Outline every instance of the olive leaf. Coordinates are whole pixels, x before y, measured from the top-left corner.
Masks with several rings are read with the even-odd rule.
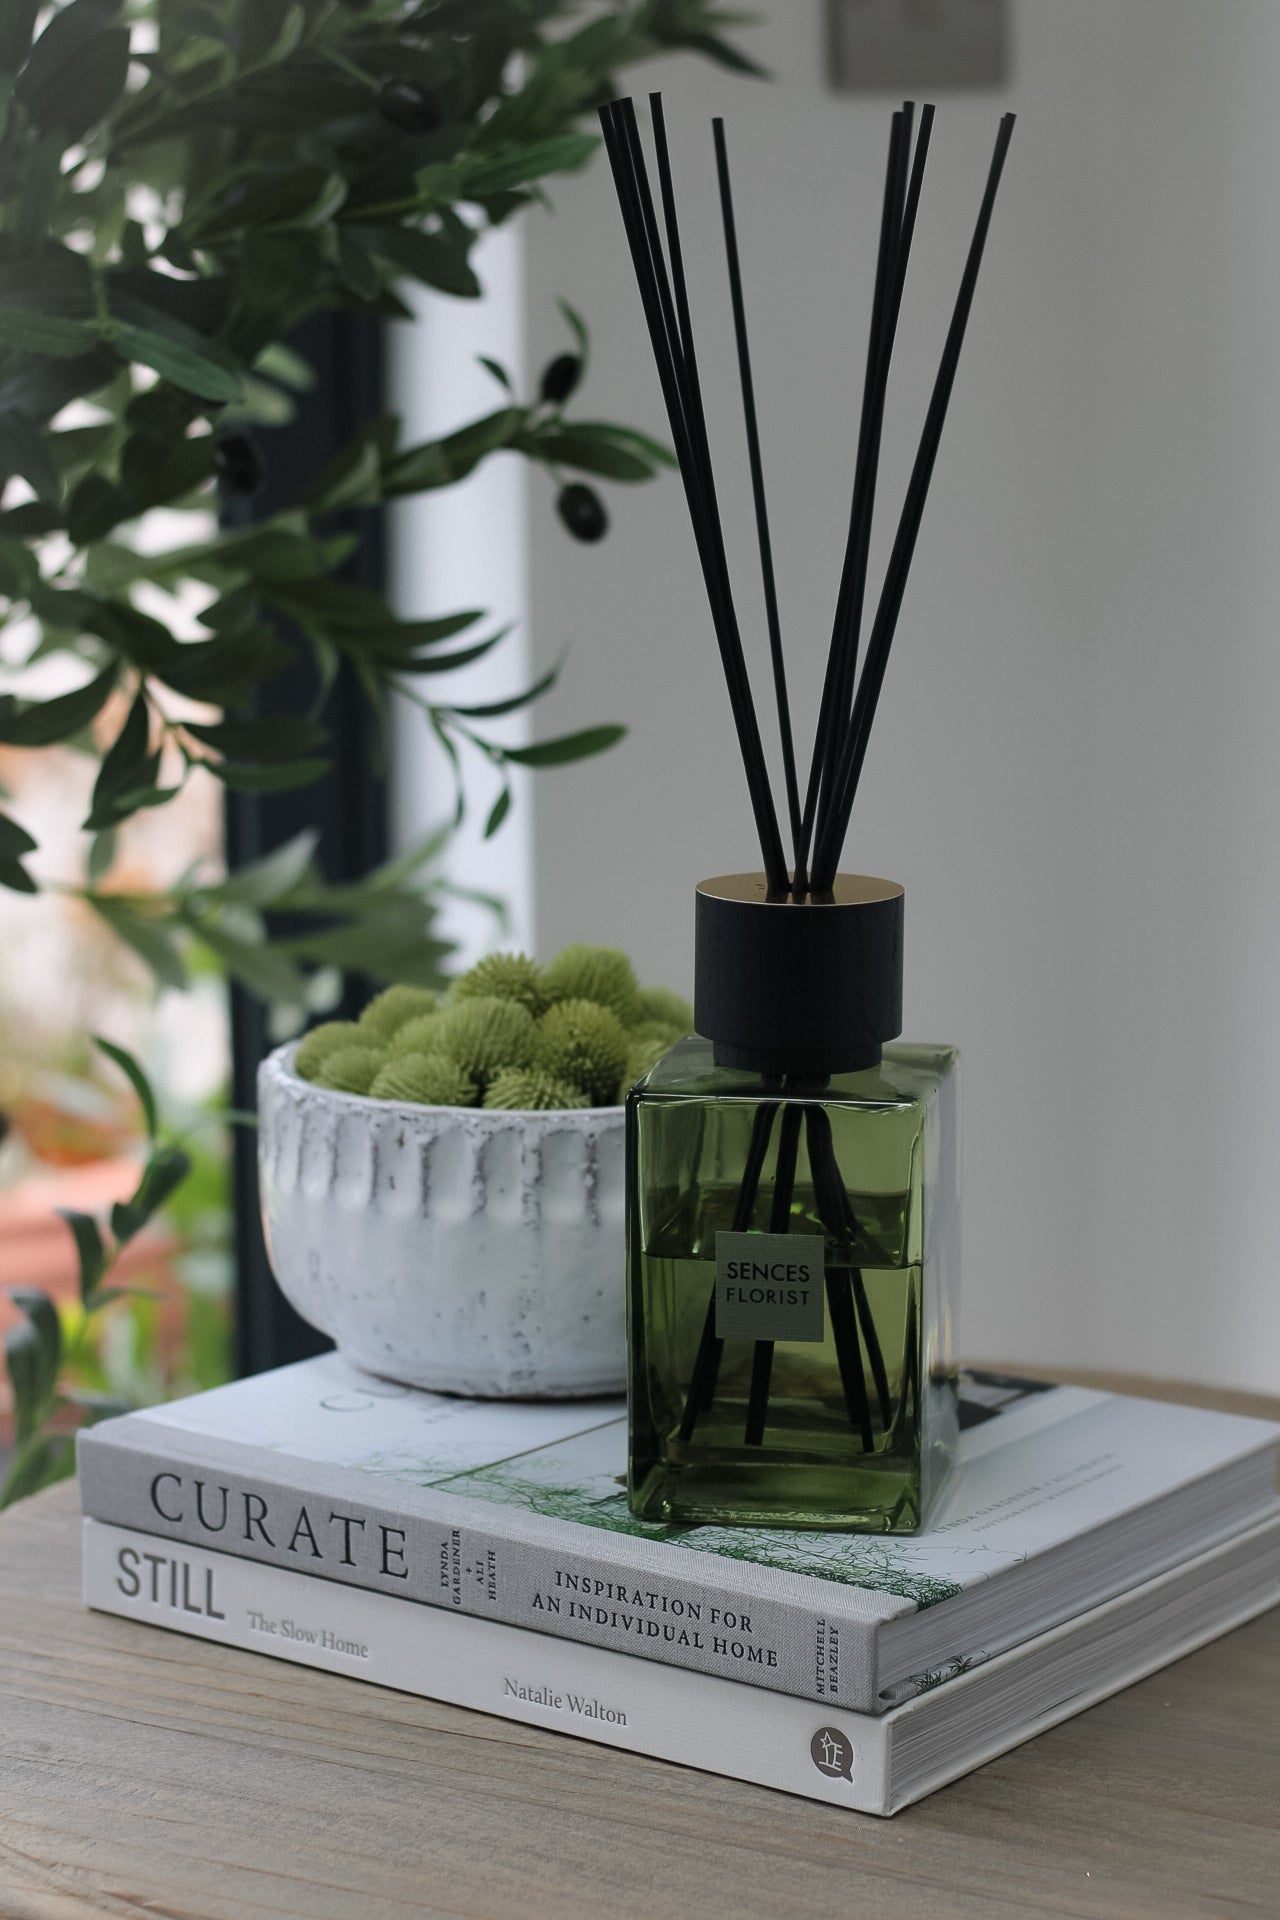
[[[11,76],[22,67],[28,56],[40,8],[40,0],[6,0],[6,4],[0,9],[0,72]]]
[[[594,727],[524,747],[509,747],[501,749],[503,758],[518,765],[537,767],[565,765],[604,752],[626,736],[626,727],[614,725]]]
[[[144,1119],[148,1140],[154,1143],[157,1137],[159,1121],[155,1096],[148,1079],[139,1062],[124,1049],[100,1036],[94,1036],[94,1045],[125,1074],[138,1097]]]
[[[96,832],[115,826],[141,807],[162,803],[171,790],[160,790],[156,784],[161,758],[160,751],[149,751],[151,712],[143,692],[137,693],[119,733],[103,761],[93,791],[90,810],[83,824],[86,831]]]
[[[55,504],[62,498],[63,484],[55,452],[48,439],[26,415],[13,409],[0,411],[0,476],[18,475],[28,482],[40,500]],[[59,435],[58,440],[65,440],[67,436]]]
[[[441,225],[436,231],[429,232],[413,227],[362,226],[355,230],[363,234],[372,253],[398,271],[423,284],[457,297],[472,299],[480,297],[482,288],[467,256],[477,236],[474,230],[459,221],[450,226]]]
[[[314,829],[307,829],[257,861],[241,866],[213,892],[220,899],[259,908],[276,905],[287,898],[312,871],[319,835]]]
[[[191,1171],[191,1157],[180,1143],[162,1138],[154,1095],[142,1065],[125,1048],[98,1037],[97,1048],[124,1073],[140,1102],[150,1147],[131,1196],[109,1208],[108,1222],[83,1211],[60,1210],[75,1244],[79,1277],[80,1315],[69,1320],[66,1332],[54,1301],[36,1289],[11,1290],[11,1297],[23,1316],[5,1335],[4,1355],[13,1405],[15,1444],[9,1470],[0,1483],[0,1509],[68,1474],[74,1466],[73,1436],[58,1429],[73,1410],[86,1423],[124,1410],[119,1402],[105,1395],[61,1389],[62,1372],[82,1358],[93,1318],[128,1291],[104,1283],[118,1254],[176,1193]]]
[[[5,1360],[13,1393],[16,1437],[20,1446],[29,1441],[51,1409],[62,1357],[62,1336],[56,1309],[46,1296],[32,1290],[10,1289],[9,1296],[25,1317],[7,1332],[5,1340]]]
[[[204,762],[210,773],[234,790],[252,793],[280,792],[311,785],[329,769],[330,762],[324,759],[310,758],[275,764],[224,759]]]
[[[134,1192],[127,1201],[115,1203],[111,1211],[111,1227],[118,1245],[123,1245],[147,1224],[176,1190],[191,1170],[191,1157],[186,1151],[175,1145],[158,1145],[149,1156]]]
[[[512,147],[503,152],[488,157],[466,174],[466,197],[479,200],[489,195],[505,192],[556,172],[576,171],[592,156],[600,144],[599,137],[592,134],[571,133]]]
[[[141,914],[135,906],[112,895],[90,890],[84,896],[87,902],[122,942],[141,959],[162,985],[181,990],[187,986],[188,977],[180,946],[168,921]]]
[[[0,695],[0,744],[19,747],[42,747],[65,740],[82,731],[96,716],[105,704],[118,677],[118,666],[113,663],[80,689],[44,702],[24,702],[9,694]]]
[[[239,399],[242,388],[241,376],[233,361],[195,333],[157,312],[149,325],[135,319],[117,321],[110,334],[122,357],[154,370],[158,375],[202,399],[223,403]]]
[[[82,1303],[87,1303],[97,1289],[107,1263],[107,1253],[97,1222],[88,1214],[60,1209],[60,1217],[66,1222],[75,1240],[79,1272],[79,1287]]]
[[[32,835],[5,814],[0,813],[0,884],[15,891],[31,893],[37,891],[36,883],[21,863],[23,856],[36,850],[37,843]]]
[[[509,786],[504,786],[487,815],[483,832],[483,838],[488,839],[495,835],[505,820],[512,804],[512,794]]]
[[[620,0],[584,21],[570,0],[378,0],[377,6],[260,0],[76,0],[47,10],[30,0],[0,5],[0,105],[5,243],[0,249],[0,592],[36,629],[29,659],[73,661],[72,691],[47,699],[0,693],[0,746],[33,750],[68,742],[99,761],[85,827],[85,903],[166,987],[182,987],[195,945],[255,992],[303,1005],[309,972],[325,965],[434,981],[447,950],[433,929],[439,875],[423,865],[327,891],[318,885],[310,844],[295,841],[216,888],[198,873],[157,894],[126,896],[111,888],[118,831],[196,778],[259,794],[308,786],[330,769],[320,710],[343,664],[380,721],[392,691],[416,700],[456,777],[454,817],[465,812],[470,769],[558,765],[604,749],[621,731],[607,726],[506,750],[476,730],[550,692],[557,674],[483,704],[449,705],[448,678],[500,645],[473,609],[414,620],[343,576],[358,538],[351,516],[462,481],[487,460],[511,452],[547,470],[561,503],[586,475],[624,483],[652,478],[671,458],[663,447],[621,424],[573,417],[589,377],[587,325],[572,305],[560,303],[567,336],[526,397],[500,361],[485,360],[502,404],[430,441],[409,442],[392,414],[353,419],[349,442],[318,474],[294,483],[273,472],[272,426],[306,405],[315,376],[291,343],[310,316],[340,307],[379,320],[408,314],[408,283],[474,301],[482,236],[588,162],[598,143],[589,115],[625,67],[697,42],[709,59],[734,61],[716,0]],[[33,834],[0,816],[0,886],[32,893]],[[314,711],[275,719],[273,680],[301,669],[315,682]],[[152,588],[205,607],[193,634],[132,601]],[[157,542],[148,514],[198,507],[207,515],[200,530]],[[486,798],[485,831],[497,832],[513,803],[507,781]],[[266,469],[278,509],[253,519],[245,503]],[[130,704],[104,740],[95,725],[122,684]],[[577,539],[606,522],[600,502],[589,516],[561,516]],[[289,919],[263,911],[288,898]]]

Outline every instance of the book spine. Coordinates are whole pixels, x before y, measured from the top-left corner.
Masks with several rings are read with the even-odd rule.
[[[412,1502],[395,1507],[378,1504],[376,1476],[344,1474],[306,1484],[263,1452],[253,1473],[219,1460],[216,1450],[160,1452],[152,1442],[121,1444],[106,1423],[79,1436],[78,1457],[82,1510],[97,1520],[386,1594],[612,1650],[860,1713],[878,1713],[875,1624],[839,1616],[839,1593],[826,1613],[761,1592],[748,1567],[735,1563],[736,1584],[727,1583],[725,1564],[684,1549],[666,1549],[693,1563],[688,1576],[628,1564],[629,1538],[603,1529],[576,1527],[539,1541],[537,1517],[494,1506],[474,1525],[477,1503],[414,1488]]]
[[[498,1716],[864,1812],[886,1812],[888,1734],[884,1721],[768,1694],[738,1683],[476,1618],[203,1549],[179,1548],[160,1536],[84,1520],[84,1599],[90,1608]]]

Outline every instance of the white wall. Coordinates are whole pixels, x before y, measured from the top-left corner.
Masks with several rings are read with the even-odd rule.
[[[440,651],[463,651],[506,624],[513,630],[493,652],[443,678],[424,676],[415,685],[427,700],[475,706],[502,699],[530,681],[526,475],[515,455],[487,461],[460,485],[398,501],[391,513],[390,543],[393,598],[402,618],[427,618],[479,608],[489,615]],[[416,321],[390,327],[389,386],[408,444],[438,437],[504,404],[504,395],[477,359],[482,353],[506,366],[518,388],[523,383],[523,231],[513,225],[486,236],[472,256],[486,293],[480,302],[454,300],[419,289],[409,293]],[[443,898],[439,932],[456,943],[451,965],[463,969],[495,943],[534,947],[532,828],[528,773],[512,769],[513,806],[504,831],[486,841],[482,829],[502,783],[472,748],[462,748],[467,814],[440,857],[440,871],[456,892]],[[398,849],[423,844],[452,816],[456,791],[449,763],[419,706],[398,698],[392,708],[391,798],[392,836]],[[512,746],[532,739],[532,714],[526,710],[478,725],[483,737]],[[504,903],[504,922],[476,894]]]
[[[1280,1388],[1277,1179],[1280,1162],[1280,765],[1280,562],[1273,528],[1280,517],[1280,261],[1273,187],[1280,170],[1280,11],[1266,1],[1017,0],[1014,104],[1021,114],[845,864],[901,878],[908,891],[907,1032],[956,1040],[966,1053],[966,1350]],[[654,72],[667,93],[724,488],[745,533],[746,489],[710,170],[709,115],[728,115],[784,609],[800,715],[811,715],[839,569],[888,107],[826,90],[819,0],[766,0],[767,25],[751,40],[778,78],[760,86],[683,59]],[[607,760],[538,777],[533,853],[540,948],[593,937],[630,947],[647,978],[689,983],[692,885],[705,874],[756,863],[723,689],[678,483],[609,492],[615,530],[599,548],[570,548],[553,517],[551,489],[535,477],[530,494],[530,586],[535,667],[572,642],[565,689],[543,727],[626,719],[631,738]],[[528,224],[525,288],[530,366],[564,344],[553,296],[568,295],[592,320],[597,354],[582,408],[662,429],[660,398],[604,163],[556,189],[556,212]],[[943,98],[890,400],[884,499],[900,496],[1003,100]],[[750,581],[750,546],[738,539],[738,578]]]

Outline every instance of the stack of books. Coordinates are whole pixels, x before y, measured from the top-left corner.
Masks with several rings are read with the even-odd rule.
[[[331,1354],[101,1425],[79,1435],[87,1604],[115,1614],[871,1813],[888,1814],[1280,1601],[1279,1428],[1256,1420],[987,1374],[963,1376],[960,1463],[929,1531],[912,1538],[712,1527],[668,1528],[634,1520],[624,1497],[625,1415],[619,1403],[485,1403],[438,1396],[379,1381]]]

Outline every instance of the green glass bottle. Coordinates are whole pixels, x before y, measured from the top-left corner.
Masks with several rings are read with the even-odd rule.
[[[753,876],[730,876],[699,888],[696,1020],[700,1035],[677,1043],[628,1096],[629,1498],[639,1517],[670,1523],[762,1524],[903,1533],[919,1529],[940,1486],[955,1443],[956,1395],[952,1337],[959,1248],[957,1053],[947,1046],[884,1046],[900,1023],[902,891],[891,884],[841,876],[830,904],[772,902]]]

